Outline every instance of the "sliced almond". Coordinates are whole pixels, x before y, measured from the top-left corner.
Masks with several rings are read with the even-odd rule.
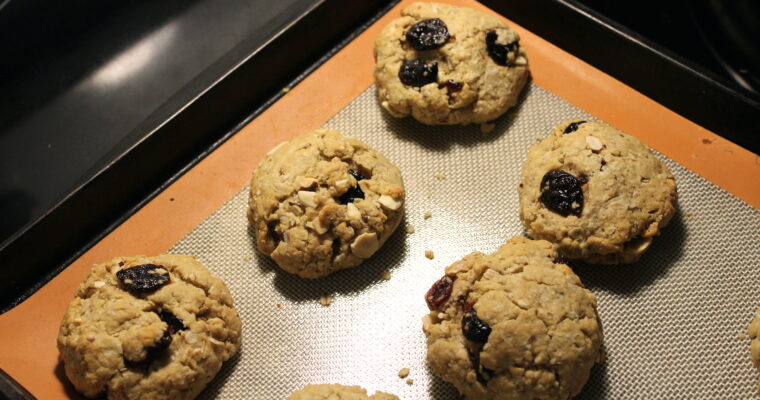
[[[501,275],[498,272],[490,268],[489,268],[484,272],[483,277],[487,279],[492,279],[497,278]]]
[[[347,204],[347,215],[349,219],[354,220],[361,220],[362,216],[361,217],[361,213],[355,204],[351,202]]]
[[[315,231],[319,234],[323,234],[327,232],[328,230],[328,226],[325,226],[321,221],[319,217],[318,217],[313,220],[312,224]]]
[[[460,260],[447,267],[445,271],[446,275],[452,276],[465,271],[469,269],[470,268],[467,262]]]
[[[295,178],[295,182],[300,190],[308,189],[311,190],[315,189],[318,183],[318,182],[315,178],[302,176],[299,176]]]
[[[586,136],[585,140],[588,146],[593,152],[597,152],[601,151],[603,147],[603,143],[597,138],[592,136]]]
[[[301,190],[298,193],[298,198],[302,204],[308,207],[317,208],[317,200],[315,192]]]
[[[267,151],[267,155],[270,155],[277,151],[280,147],[284,145],[287,142],[281,142],[273,148],[268,152]]]
[[[378,200],[379,203],[385,208],[389,210],[393,210],[394,211],[399,209],[402,203],[401,201],[398,201],[387,195],[381,195]]]
[[[625,244],[626,252],[634,254],[643,254],[650,246],[653,240],[653,237],[639,237],[632,240]]]
[[[357,237],[351,245],[351,250],[354,255],[360,258],[368,258],[378,250],[379,246],[379,242],[376,233],[363,233]]]
[[[514,64],[517,65],[523,66],[528,64],[528,63],[527,59],[523,56],[519,56],[515,59]]]
[[[95,281],[93,284],[94,287],[99,288],[104,286],[107,284],[103,281]]]
[[[343,179],[336,181],[335,184],[336,189],[341,190],[341,191],[348,188],[350,184],[350,181],[347,179]]]

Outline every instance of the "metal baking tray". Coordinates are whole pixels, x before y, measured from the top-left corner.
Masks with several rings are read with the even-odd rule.
[[[184,174],[206,159],[282,96],[280,88],[294,86],[363,32],[374,20],[383,15],[391,4],[376,3],[361,7],[341,1],[322,1],[302,14],[265,44],[247,53],[216,77],[211,76],[207,85],[195,88],[198,95],[181,104],[174,104],[178,110],[162,120],[131,147],[116,156],[106,165],[33,224],[4,244],[0,252],[5,298],[2,305],[5,312],[23,301],[118,227],[128,222],[131,216],[166,190]],[[575,49],[580,57],[664,105],[721,135],[757,152],[748,127],[755,126],[760,107],[659,50],[643,43],[631,33],[569,2],[539,1],[540,6],[526,5],[521,2],[485,2],[487,6],[568,49]],[[592,44],[602,53],[614,50],[639,63],[621,63],[618,57],[600,57],[586,50]],[[705,94],[700,102],[673,99],[672,92],[691,93],[692,89]],[[315,41],[310,57],[293,60],[306,39]],[[565,43],[558,27],[583,32],[571,43]],[[667,84],[649,74],[652,65],[656,65]],[[43,251],[39,251],[39,243],[57,243]],[[261,76],[273,77],[265,87],[261,85]],[[324,35],[307,34],[317,30]],[[9,267],[24,264],[24,269]]]

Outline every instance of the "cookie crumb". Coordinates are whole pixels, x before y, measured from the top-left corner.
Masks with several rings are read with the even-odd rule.
[[[321,296],[320,295],[319,302],[322,306],[327,307],[331,304],[333,300],[332,296],[326,294]]]
[[[389,271],[385,271],[382,275],[382,279],[386,280],[390,280],[391,276],[391,275]]]
[[[399,370],[398,375],[401,378],[406,378],[410,373],[410,369],[408,368],[403,368]]]
[[[283,307],[282,306],[282,304],[280,303],[276,303],[276,307],[279,308]]]
[[[480,132],[484,134],[487,134],[493,131],[495,127],[495,124],[493,123],[484,123],[480,125]]]
[[[284,88],[281,91],[284,93],[288,93],[290,90],[290,88],[286,88],[288,87]]]
[[[412,379],[407,379],[406,382],[407,385],[412,385],[414,382],[414,380]]]
[[[426,219],[427,219],[431,218],[432,214],[433,213],[427,212],[426,211],[423,215],[423,218]]]
[[[747,336],[746,335],[744,332],[739,332],[737,336],[738,338],[742,340],[746,339]]]
[[[446,177],[443,173],[439,172],[435,174],[435,178],[439,180],[444,180]]]
[[[250,256],[246,256],[242,258],[244,259],[242,260],[247,261],[249,261],[253,258]]]
[[[425,253],[425,257],[431,260],[435,258],[434,253],[432,250],[426,250]]]
[[[408,225],[405,227],[406,233],[411,234],[415,232],[414,226]]]

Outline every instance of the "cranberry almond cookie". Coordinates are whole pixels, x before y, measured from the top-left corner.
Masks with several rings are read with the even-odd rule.
[[[426,293],[426,300],[431,312],[423,318],[423,330],[427,337],[429,366],[442,379],[452,383],[467,400],[505,400],[568,399],[578,394],[588,379],[591,367],[602,360],[602,332],[596,309],[596,299],[569,267],[558,262],[556,247],[548,242],[514,237],[492,254],[472,253],[448,267],[445,275]]]
[[[402,218],[405,193],[400,170],[381,154],[355,139],[346,137],[333,130],[317,130],[284,143],[270,152],[254,171],[250,191],[248,216],[254,230],[258,250],[270,257],[285,271],[306,278],[324,277],[338,270],[356,266],[374,254],[395,230]]]
[[[675,179],[666,166],[639,140],[603,123],[580,121],[567,121],[554,128],[549,136],[529,151],[522,172],[522,180],[518,189],[520,200],[520,215],[529,236],[558,244],[560,252],[568,258],[601,264],[633,263],[649,248],[654,236],[669,223],[676,210],[677,196]]]
[[[750,343],[750,353],[751,359],[756,368],[760,369],[760,309],[758,309],[754,317],[749,326],[748,331],[751,342]],[[758,382],[758,390],[760,390],[760,379]]]
[[[77,390],[89,398],[104,394],[110,399],[194,399],[220,369],[223,363],[239,351],[241,343],[241,323],[226,285],[192,257],[180,255],[161,255],[154,257],[119,257],[94,267],[79,287],[63,318],[57,340],[66,374]]]
[[[431,125],[443,125],[484,123],[494,120],[516,104],[518,96],[528,80],[528,64],[524,49],[519,43],[519,36],[497,17],[476,10],[436,3],[413,3],[400,12],[402,16],[385,27],[375,41],[375,76],[380,104],[394,117],[412,116],[420,122]]]
[[[366,390],[358,386],[346,386],[335,384],[315,384],[309,385],[291,394],[286,400],[400,400],[397,396],[379,391],[369,397]]]

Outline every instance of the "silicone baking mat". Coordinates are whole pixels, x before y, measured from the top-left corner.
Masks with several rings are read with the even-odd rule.
[[[248,196],[246,187],[173,247],[171,252],[195,255],[228,283],[244,323],[244,342],[241,354],[226,364],[201,397],[227,399],[281,399],[308,383],[341,383],[394,393],[402,399],[457,399],[456,389],[432,375],[425,364],[426,346],[420,318],[428,311],[422,296],[448,265],[472,251],[491,252],[511,236],[524,234],[518,215],[517,183],[526,152],[562,120],[573,118],[595,119],[588,114],[534,84],[526,88],[519,105],[497,121],[495,131],[483,135],[477,126],[428,127],[409,119],[392,119],[378,106],[372,86],[325,124],[380,150],[401,169],[407,191],[406,218],[384,246],[365,265],[318,280],[304,280],[280,271],[273,262],[257,253],[245,214]],[[760,301],[760,251],[760,212],[667,158],[662,157],[678,180],[679,211],[640,262],[630,265],[610,266],[572,265],[587,287],[596,294],[605,334],[606,362],[595,367],[580,399],[747,399],[756,395],[756,373],[749,359],[748,340],[743,334]],[[400,368],[410,368],[411,385],[397,375]],[[325,294],[333,298],[329,307],[319,304]],[[425,257],[426,249],[435,252],[433,261]]]

